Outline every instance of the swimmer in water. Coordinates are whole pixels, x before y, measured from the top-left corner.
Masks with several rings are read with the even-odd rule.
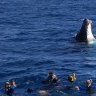
[[[14,80],[13,79],[11,83],[12,87],[16,87],[16,84]]]
[[[66,88],[70,89],[79,90],[79,86],[74,86],[74,82],[76,81],[76,74],[74,73],[68,76],[68,81],[72,84],[66,87]]]
[[[7,81],[5,83],[5,92],[8,96],[12,96],[14,91],[13,87],[12,89],[10,83],[11,82]]]
[[[48,74],[48,75],[47,79],[42,82],[46,84],[47,83],[56,83],[58,81],[58,77],[52,72],[54,71],[50,71]]]
[[[91,91],[92,87],[91,89],[92,80],[86,80],[86,91]]]
[[[56,83],[58,80],[57,76],[51,71],[50,71],[48,75],[47,80],[49,82]]]
[[[68,76],[68,81],[72,83],[75,81],[76,81],[76,74],[74,72],[73,74]]]

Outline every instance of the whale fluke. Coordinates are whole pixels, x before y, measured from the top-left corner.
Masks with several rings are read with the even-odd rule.
[[[88,42],[88,43],[95,40],[95,38],[92,33],[92,21],[88,19],[84,19],[83,22],[83,23],[79,32],[79,34],[78,32],[75,38],[77,41],[82,42]]]

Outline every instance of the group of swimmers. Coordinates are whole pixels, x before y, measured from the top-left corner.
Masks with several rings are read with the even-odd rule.
[[[69,75],[68,76],[68,81],[70,82],[70,86],[66,86],[66,88],[68,88],[72,89],[70,88],[78,90],[83,89],[83,88],[78,87],[80,86],[75,86],[74,83],[76,80],[76,75],[77,74],[73,73]],[[59,79],[58,78],[54,73],[55,72],[50,71],[52,72],[49,72],[47,79],[44,81],[54,83],[58,82]],[[87,87],[84,88],[86,91],[90,91],[92,88],[91,83],[92,85],[92,80],[90,79],[85,81],[85,86]]]
[[[58,81],[58,77],[51,71],[51,73],[50,71],[46,81],[50,82],[55,83]],[[76,81],[76,74],[74,73],[73,73],[68,76],[68,80],[71,84],[75,83],[73,82]],[[86,86],[86,90],[88,90],[86,91],[91,90],[91,86],[92,80],[90,79],[91,80],[86,80],[85,84]],[[80,90],[79,86],[75,86],[77,90]]]
[[[0,90],[1,91],[2,91],[8,96],[13,96],[14,90],[14,89],[16,86],[16,84],[14,80],[13,80],[10,82],[9,80],[5,82],[5,87],[1,89]]]
[[[14,80],[12,80],[11,83],[8,81],[5,82],[5,86],[4,91],[7,95],[8,96],[13,96],[14,90],[14,89],[16,86],[16,84]],[[46,78],[47,79],[42,82],[47,83],[52,83],[53,84],[58,82],[59,80],[57,76],[55,75],[53,71],[51,71],[48,73],[48,77]],[[70,86],[66,86],[66,88],[70,89],[74,89],[78,90],[82,89],[78,86],[74,86],[74,81],[76,81],[76,75],[77,74],[73,73],[72,74],[68,76],[68,81],[72,84]],[[85,87],[86,91],[90,91],[91,90],[91,86],[92,80],[86,80],[86,84],[85,82],[86,88]],[[33,90],[29,88],[28,87],[27,92],[31,93]],[[41,94],[40,96],[42,96],[42,95],[43,94],[41,93],[46,91],[42,90],[38,92],[41,92],[38,94]],[[45,94],[45,96],[46,96],[46,95]]]
[[[73,73],[69,75],[68,76],[67,82],[68,80],[69,84],[68,86],[68,84],[63,86],[62,88],[65,90],[72,90],[70,89],[75,90],[79,90],[77,91],[82,90],[86,90],[87,92],[91,92],[92,86],[91,87],[92,80],[86,80],[85,85],[87,87],[81,88],[81,87],[76,85],[75,87],[75,84],[74,84],[76,80],[76,75],[77,74]],[[50,71],[48,74],[48,76],[43,82],[45,85],[46,83],[50,85],[51,88],[51,84],[57,84],[55,87],[56,88],[57,86],[57,89],[59,85],[57,83],[59,82],[59,80],[57,76],[55,75],[53,71]],[[39,90],[39,94],[38,92],[39,96],[48,96],[48,93],[46,89],[43,89]],[[29,88],[28,88],[27,92],[30,92],[28,93],[33,92],[33,90]],[[60,86],[59,88],[61,88]],[[53,87],[52,86],[52,88],[53,88]]]

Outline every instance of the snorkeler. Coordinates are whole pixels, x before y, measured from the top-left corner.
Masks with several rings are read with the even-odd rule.
[[[14,89],[16,86],[16,84],[14,80],[12,80],[11,85],[9,81],[6,81],[5,84],[5,92],[8,96],[12,96],[14,91]]]
[[[74,72],[73,74],[68,76],[68,81],[72,83],[76,80],[76,74]]]
[[[91,91],[91,88],[92,80],[86,80],[86,91]]]
[[[56,83],[58,80],[57,76],[51,71],[50,71],[47,78],[47,81],[52,83]]]
[[[10,88],[11,86],[9,81],[6,81],[5,84],[5,91],[7,92]]]
[[[8,96],[12,96],[13,94],[14,89],[12,88],[11,87],[10,83],[11,82],[7,81],[5,83],[5,92]]]
[[[68,89],[77,90],[81,90],[78,88],[80,87],[76,85],[75,87],[74,81],[76,81],[76,74],[74,73],[68,76],[68,81],[72,84],[67,86],[64,88]]]
[[[14,80],[12,80],[11,85],[14,89],[16,86],[16,84]]]

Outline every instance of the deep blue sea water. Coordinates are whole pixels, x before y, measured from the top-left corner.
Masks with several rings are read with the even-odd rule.
[[[6,80],[10,80],[14,79],[15,80],[17,84],[17,88],[15,90],[14,96],[37,96],[38,92],[38,90],[47,85],[45,85],[41,83],[47,76],[49,71],[53,70],[55,74],[57,74],[58,78],[60,78],[60,83],[66,85],[67,78],[68,74],[75,72],[77,76],[77,82],[79,86],[85,87],[85,80],[88,79],[92,79],[93,81],[93,85],[96,86],[96,45],[89,45],[82,43],[77,43],[74,39],[75,34],[79,31],[83,20],[85,18],[91,19],[93,22],[93,33],[95,36],[96,32],[96,0],[0,0],[0,86],[3,87]],[[95,91],[93,94],[89,94],[84,91],[68,91],[62,90],[58,91],[54,90],[51,88],[52,89],[47,89],[50,95],[51,96],[96,96]],[[26,91],[29,87],[33,89],[34,91],[30,94],[29,95]]]

